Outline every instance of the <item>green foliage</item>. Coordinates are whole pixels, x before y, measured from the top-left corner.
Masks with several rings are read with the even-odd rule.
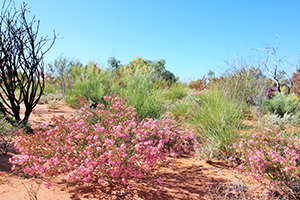
[[[74,82],[74,78],[72,75],[72,68],[81,68],[82,64],[78,61],[70,60],[64,57],[60,57],[60,58],[54,61],[54,63],[48,64],[48,71],[51,73],[49,78],[48,83],[52,83],[52,87],[54,86],[60,90],[61,93],[65,98],[67,91],[71,89],[75,81]],[[53,88],[49,88],[50,91],[45,91],[48,93],[52,93]]]
[[[178,118],[182,117],[186,118],[192,111],[195,105],[196,107],[198,102],[199,103],[201,100],[200,98],[196,98],[195,96],[190,95],[181,100],[177,100],[176,102],[169,106],[169,110],[172,114],[175,119],[180,119]]]
[[[155,72],[154,68],[149,68],[142,58],[138,58],[133,61],[128,65],[123,67],[120,71],[121,71],[120,84],[117,85],[117,89],[120,93],[121,97],[128,97],[129,99],[128,104],[134,106],[138,114],[143,119],[147,117],[158,119],[164,111],[164,106],[162,102],[164,98],[164,92],[161,88],[160,84],[156,83],[153,79]]]
[[[166,64],[165,60],[162,59],[158,61],[154,61],[143,59],[139,57],[136,57],[138,58],[134,60],[127,65],[127,67],[132,66],[132,67],[145,66],[147,67],[147,69],[152,71],[152,79],[159,82],[164,80],[169,83],[169,85],[178,81],[178,77],[177,79],[174,74],[168,70],[166,68],[165,64]]]
[[[240,128],[242,128],[241,123],[241,119],[245,118],[245,113],[251,109],[249,105],[257,105],[263,97],[263,95],[266,83],[266,79],[259,68],[254,68],[247,63],[233,62],[230,69],[219,78],[214,77],[209,79],[209,82],[206,87],[206,91],[197,96],[202,100],[200,105],[192,109],[191,117],[188,117],[188,121],[192,124],[199,133],[198,137],[203,141],[202,148],[202,154],[206,156],[209,159],[222,155],[222,156],[231,154],[230,150],[227,147],[233,143],[238,134]]]
[[[63,98],[62,94],[58,92],[59,93],[44,93],[41,98],[40,101],[40,103],[46,103],[50,105],[50,108],[55,108],[57,105],[58,101],[62,100]]]
[[[157,80],[165,80],[171,83],[172,82],[177,82],[178,79],[176,78],[174,74],[165,68],[165,60],[161,59],[161,60],[153,62],[151,61],[149,61],[149,67],[154,69],[155,73],[154,74],[154,78]]]
[[[172,83],[171,85],[166,92],[165,96],[165,100],[168,100],[174,103],[176,101],[182,99],[187,96],[189,92],[188,88],[186,84],[181,82],[175,82],[177,83]]]
[[[207,77],[210,78],[215,78],[215,72],[214,72],[211,70],[209,70],[207,74]]]
[[[110,84],[110,72],[99,68],[95,63],[91,62],[84,67],[72,67],[72,73],[75,78],[75,82],[73,86],[73,89],[68,91],[66,101],[71,107],[78,108],[80,101],[84,99],[91,105],[95,105],[100,102],[103,103],[103,96],[113,91],[113,87]]]
[[[121,66],[120,61],[118,60],[114,57],[110,57],[108,60],[108,70],[112,71],[114,75],[115,74],[118,73]]]
[[[274,113],[270,114],[267,115],[265,121],[266,122],[270,124],[271,124],[272,128],[277,127],[278,127],[282,130],[283,130],[285,125],[291,126],[294,125],[298,125],[300,121],[299,113],[295,115],[295,114],[286,112],[283,116],[281,116],[277,114]]]
[[[79,102],[84,99],[89,102],[90,105],[96,105],[98,102],[103,103],[103,96],[112,92],[118,91],[121,97],[127,97],[130,99],[128,103],[134,106],[137,112],[141,117],[142,119],[148,117],[155,118],[159,118],[165,110],[165,101],[169,100],[173,101],[184,98],[188,93],[186,84],[181,83],[177,83],[177,79],[175,78],[174,74],[165,69],[165,61],[162,60],[153,62],[138,57],[126,65],[122,66],[116,58],[112,57],[108,60],[108,70],[100,70],[95,63],[90,62],[87,66],[83,67],[81,64],[77,64],[72,61],[62,58],[56,61],[53,65],[49,65],[52,73],[49,76],[49,83],[53,83],[54,87],[49,87],[49,91],[52,92],[55,87],[60,86],[67,94],[65,101],[72,107],[79,108]],[[57,83],[65,83],[67,79],[66,85],[62,85]]]
[[[57,89],[57,87],[53,84],[51,84],[47,82],[45,82],[45,87],[43,92],[43,96],[45,94],[52,94],[56,93]]]
[[[1,116],[0,123],[0,155],[6,155],[11,147],[13,146],[13,136],[14,134],[17,130],[17,128],[13,126],[9,123],[7,121],[5,117]]]
[[[240,121],[243,117],[243,114],[241,108],[237,102],[233,101],[229,101],[224,95],[222,91],[218,90],[212,91],[207,91],[198,96],[201,100],[201,103],[197,106],[193,107],[193,110],[190,117],[188,117],[188,122],[191,123],[198,132],[198,135],[196,135],[202,142],[201,148],[203,152],[197,152],[205,157],[209,159],[220,156],[228,151],[227,146],[232,144],[237,136],[237,131],[240,127]]]
[[[297,97],[293,94],[291,94],[285,95],[284,93],[280,92],[274,92],[274,96],[272,99],[268,99],[266,100],[266,104],[267,110],[271,112],[271,113],[275,113],[281,116],[282,116],[286,113],[291,113],[295,112],[299,105],[299,101]]]

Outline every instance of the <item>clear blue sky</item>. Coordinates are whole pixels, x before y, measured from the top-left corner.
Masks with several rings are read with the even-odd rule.
[[[27,0],[26,2],[37,19],[41,20],[40,35],[51,34],[54,28],[62,39],[58,39],[51,50],[45,55],[45,63],[52,62],[62,54],[68,58],[79,59],[84,65],[91,61],[95,61],[100,65],[106,65],[109,57],[114,56],[123,63],[131,61],[138,55],[149,60],[166,59],[166,67],[183,81],[194,80],[203,76],[210,70],[217,72],[222,72],[228,67],[225,62],[230,57],[245,58],[252,57],[256,59],[258,54],[250,48],[264,48],[266,43],[274,47],[279,38],[275,35],[281,35],[279,54],[296,65],[300,48],[300,1],[296,0],[284,1],[280,0],[221,0],[217,1],[211,0],[204,1],[200,0],[151,0],[147,1],[127,0],[90,0],[84,1],[80,0]],[[15,4],[19,8],[22,0],[15,0]]]

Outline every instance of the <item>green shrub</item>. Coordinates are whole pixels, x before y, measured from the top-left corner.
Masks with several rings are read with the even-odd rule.
[[[45,94],[52,94],[56,93],[56,92],[58,89],[56,86],[51,84],[47,82],[45,82],[45,87],[43,93],[43,94],[47,93]]]
[[[72,70],[73,75],[75,76],[75,82],[73,86],[73,89],[68,91],[67,94],[66,103],[70,105],[70,106],[74,108],[78,108],[80,102],[83,98],[91,105],[95,105],[100,102],[100,103],[104,103],[103,98],[104,95],[109,93],[113,91],[113,87],[110,83],[110,72],[101,69],[97,67],[94,63],[90,62],[86,67],[74,68]]]
[[[299,105],[299,101],[297,97],[293,94],[284,95],[286,94],[279,92],[274,92],[274,96],[272,99],[268,99],[266,100],[266,104],[267,110],[271,112],[271,113],[275,113],[281,116],[282,116],[286,113],[291,113],[295,112]]]
[[[62,93],[58,92],[59,93],[45,93],[42,95],[40,100],[39,103],[48,103],[50,106],[50,108],[55,108],[57,105],[58,101],[62,100],[63,98],[63,97]]]
[[[8,153],[9,149],[9,148],[13,146],[13,136],[14,134],[17,130],[17,128],[8,123],[6,119],[8,118],[1,116],[0,123],[0,155],[5,155]]]
[[[164,80],[167,81],[171,86],[174,82],[175,84],[178,80],[178,79],[173,73],[166,69],[165,64],[166,64],[165,60],[161,59],[162,60],[156,61],[143,60],[149,67],[149,69],[153,70],[154,74],[153,72],[152,78],[155,80],[162,81]]]
[[[139,59],[134,60],[131,65],[124,66],[121,70],[120,84],[117,84],[117,91],[119,91],[121,97],[128,97],[129,99],[128,104],[134,106],[139,116],[143,119],[147,117],[156,119],[160,117],[163,112],[165,111],[163,101],[165,95],[165,91],[161,88],[160,84],[157,84],[153,79],[154,73],[155,73],[154,69],[148,69],[144,63],[142,58],[137,58]]]
[[[299,123],[300,122],[299,113],[297,114],[289,113],[285,112],[283,116],[281,116],[277,114],[273,113],[266,115],[264,121],[268,124],[270,124],[272,128],[278,128],[281,130],[283,130],[285,125],[289,126],[293,126],[291,125],[297,126]]]
[[[78,61],[68,59],[65,57],[61,56],[61,57],[57,59],[52,63],[48,64],[48,73],[49,77],[47,82],[52,84],[50,85],[55,86],[56,90],[55,93],[60,90],[60,92],[65,99],[68,90],[69,91],[72,87],[74,83],[74,82],[72,69],[77,68],[82,68],[82,64]],[[48,91],[45,92],[49,93]]]
[[[199,155],[206,158],[211,159],[228,153],[227,146],[232,144],[235,140],[237,135],[238,135],[237,131],[240,127],[240,121],[243,117],[241,106],[237,102],[228,100],[221,91],[217,90],[212,91],[207,91],[198,96],[201,100],[201,102],[198,106],[194,106],[191,114],[188,120],[194,127],[198,131],[198,135],[196,135],[202,142],[201,148],[202,152],[198,152]]]

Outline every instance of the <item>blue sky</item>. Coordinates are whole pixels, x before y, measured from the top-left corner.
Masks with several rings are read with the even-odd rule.
[[[245,58],[256,59],[264,53],[251,50],[251,48],[263,48],[267,44],[275,46],[279,39],[277,35],[281,36],[278,55],[293,64],[297,63],[300,46],[300,1],[238,0],[217,1],[187,0],[153,0],[149,1],[123,0],[89,0],[85,1],[73,0],[27,0],[26,2],[37,19],[41,20],[40,35],[51,35],[54,28],[61,39],[57,40],[53,47],[45,56],[45,63],[51,62],[63,55],[68,58],[77,59],[86,65],[91,60],[105,66],[109,57],[114,56],[123,63],[132,61],[138,55],[149,60],[166,59],[166,67],[183,81],[194,80],[203,76],[210,70],[214,71],[219,74],[229,67],[225,63],[230,57],[234,59]],[[22,0],[15,0],[15,4],[19,8]]]

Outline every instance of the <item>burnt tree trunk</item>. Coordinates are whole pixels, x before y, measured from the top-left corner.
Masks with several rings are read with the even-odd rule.
[[[0,19],[0,102],[0,112],[5,116],[9,116],[13,117],[17,125],[21,124],[26,125],[33,109],[37,104],[43,92],[45,84],[44,81],[44,66],[43,59],[46,52],[50,50],[56,39],[56,35],[54,31],[54,37],[49,40],[47,36],[37,39],[40,21],[37,21],[34,16],[31,21],[27,23],[26,15],[27,11],[25,2],[21,7],[21,11],[11,8],[12,2],[11,0],[7,5],[3,4]],[[25,106],[25,111],[23,119],[20,116],[20,106],[23,102]],[[44,46],[48,40],[52,41],[49,47],[43,51]]]

